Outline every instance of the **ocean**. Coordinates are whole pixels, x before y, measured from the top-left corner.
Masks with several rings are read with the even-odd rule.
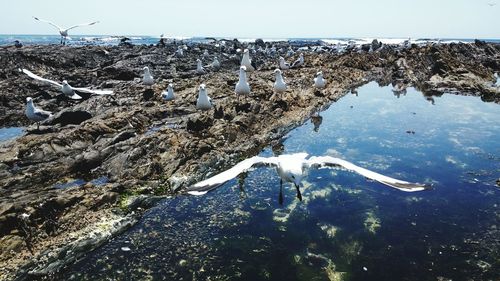
[[[80,46],[89,45],[118,45],[122,37],[128,37],[130,43],[135,44],[145,44],[143,45],[156,44],[159,40],[160,36],[139,36],[91,35],[71,35],[71,40],[66,41],[68,45]],[[263,38],[263,40],[268,42],[279,41],[311,41],[322,42],[326,44],[346,44],[353,43],[357,45],[371,43],[373,39],[376,39],[385,44],[400,44],[409,38],[377,38],[371,38]],[[13,45],[15,40],[19,40],[23,45],[29,45],[60,44],[60,35],[27,35],[5,34],[0,36],[0,46]],[[410,38],[411,43],[420,44],[424,44],[430,42],[438,42],[439,40],[443,43],[474,42],[475,39],[465,39],[449,38],[445,39],[429,38]],[[181,40],[187,43],[201,43],[210,41],[211,37],[165,37],[170,40]],[[243,42],[254,42],[256,38],[237,38]],[[480,39],[489,42],[500,43],[500,39]],[[235,39],[230,37],[224,38],[215,39]]]

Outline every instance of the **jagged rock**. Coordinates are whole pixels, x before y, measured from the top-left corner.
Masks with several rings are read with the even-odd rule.
[[[63,111],[55,115],[53,119],[48,123],[51,124],[59,124],[63,126],[70,124],[74,124],[77,125],[91,118],[92,118],[92,116],[89,112],[85,111],[71,111],[67,110],[69,111]]]

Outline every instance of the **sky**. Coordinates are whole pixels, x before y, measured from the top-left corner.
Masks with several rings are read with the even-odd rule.
[[[287,1],[283,0],[253,0],[249,1],[233,0],[188,0],[172,1],[150,0],[145,1],[133,0],[87,0],[83,1],[67,0],[1,0],[0,34],[57,34],[57,30],[48,24],[35,21],[32,16],[51,21],[62,27],[99,20],[99,24],[78,28],[70,31],[69,35],[120,35],[183,36],[187,37],[202,36],[250,38],[339,38],[343,37],[438,38],[479,38],[500,39],[500,0],[328,0]]]

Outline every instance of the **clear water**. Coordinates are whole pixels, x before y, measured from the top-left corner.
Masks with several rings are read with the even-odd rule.
[[[390,176],[412,181],[433,183],[434,189],[426,192],[406,193],[386,187],[345,171],[324,169],[311,171],[303,184],[303,202],[296,201],[294,188],[286,187],[284,207],[278,204],[279,179],[273,169],[257,169],[204,196],[180,196],[168,199],[148,211],[137,225],[62,272],[60,278],[103,280],[329,280],[500,280],[499,246],[500,190],[494,183],[500,175],[500,105],[481,102],[479,98],[449,95],[437,96],[432,104],[413,88],[397,99],[388,87],[382,88],[372,83],[359,89],[359,96],[348,95],[321,113],[322,124],[307,123],[289,133],[281,146],[266,149],[260,155],[268,156],[279,153],[307,152],[312,155],[332,154]]]
[[[7,142],[23,135],[24,133],[24,128],[20,127],[9,127],[7,128],[0,128],[0,143],[5,142]]]

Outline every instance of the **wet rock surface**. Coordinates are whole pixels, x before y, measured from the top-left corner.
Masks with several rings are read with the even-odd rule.
[[[247,74],[252,94],[237,101],[234,93],[240,58],[235,49],[242,47],[240,42],[218,46],[214,44],[191,45],[181,58],[174,55],[177,46],[168,43],[165,47],[145,46],[102,47],[34,46],[20,48],[8,47],[0,49],[0,127],[29,126],[26,135],[0,146],[0,279],[8,279],[18,273],[20,279],[49,274],[65,264],[59,260],[70,262],[133,222],[135,218],[122,223],[122,219],[151,206],[157,197],[176,193],[210,173],[220,171],[246,157],[254,154],[306,120],[319,109],[337,100],[352,89],[374,79],[382,85],[415,86],[427,96],[455,93],[480,96],[485,101],[500,102],[500,89],[494,86],[494,72],[500,71],[500,46],[479,41],[472,44],[427,45],[404,48],[374,42],[361,50],[344,53],[305,51],[305,67],[284,71],[284,77],[290,90],[278,96],[273,93],[273,71],[277,66],[277,57],[269,57],[262,53],[251,54],[259,70]],[[82,100],[68,100],[57,88],[34,81],[17,70],[25,68],[41,76],[55,80],[65,79],[76,87],[94,86],[101,89],[114,89],[114,96],[98,96],[82,95]],[[54,112],[54,117],[43,123],[38,131],[24,115],[25,97],[33,97],[36,106]],[[206,83],[208,94],[216,106],[213,110],[202,112],[195,109],[198,85]],[[216,55],[221,62],[221,68],[216,71],[209,68],[206,74],[196,75],[196,59],[201,57],[206,48],[211,55],[202,62],[208,65]],[[99,234],[82,231],[91,225],[101,225],[104,221],[121,221]],[[143,86],[141,80],[143,66],[149,66],[156,82],[151,88]],[[319,92],[312,87],[314,74],[322,70],[328,85]],[[174,83],[176,100],[167,102],[162,100],[161,93],[169,83]],[[75,180],[83,182],[67,188],[57,187]],[[105,177],[105,183],[94,184],[93,180]],[[288,50],[288,43],[281,42],[281,49]],[[257,41],[256,45],[265,46],[265,42]],[[62,257],[54,260],[46,256]]]

